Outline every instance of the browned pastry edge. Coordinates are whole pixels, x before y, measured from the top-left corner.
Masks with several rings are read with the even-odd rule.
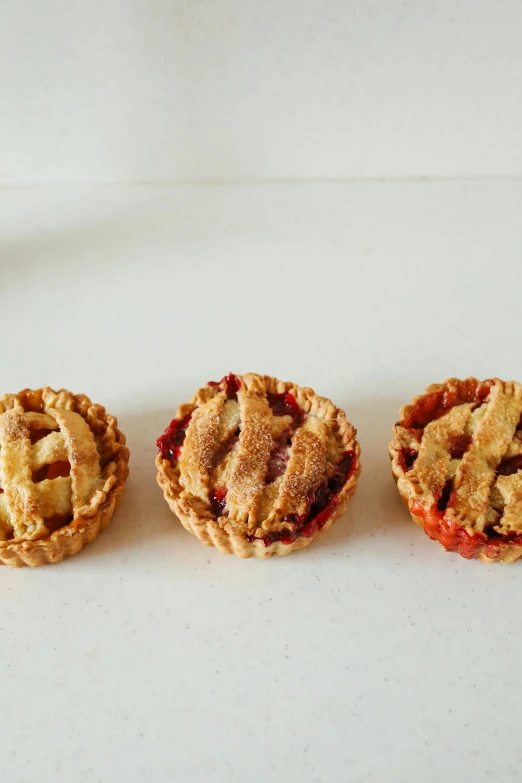
[[[389,445],[389,450],[392,466],[392,473],[400,496],[408,511],[413,522],[424,530],[425,524],[423,517],[413,514],[410,509],[411,489],[410,484],[405,479],[405,475],[399,461],[399,456],[401,449],[400,439],[396,429],[401,423],[406,420],[416,403],[428,394],[444,390],[458,383],[472,382],[477,384],[482,383],[476,378],[471,376],[463,381],[453,377],[441,383],[430,384],[424,392],[412,398],[411,402],[404,404],[400,409],[399,418],[393,429],[394,436]],[[497,562],[512,563],[522,557],[522,547],[497,540],[496,545],[499,551],[497,557],[491,557],[484,546],[479,548],[473,558],[489,565]],[[437,542],[442,550],[448,551],[438,540]],[[496,378],[492,378],[494,382],[505,383]]]
[[[490,564],[499,562],[506,563],[512,563],[522,557],[522,547],[507,544],[499,543],[499,556],[492,558],[487,556],[485,552],[485,547],[480,548],[474,557],[483,563]],[[422,517],[413,514],[409,508],[409,493],[400,488],[399,481],[402,475],[402,471],[395,466],[396,457],[391,454],[391,447],[390,452],[392,460],[392,469],[393,477],[398,488],[401,499],[406,506],[413,522],[419,527],[424,528],[424,521]],[[443,545],[437,541],[438,545],[443,551],[447,551]]]
[[[293,543],[287,545],[278,540],[267,547],[261,538],[251,542],[242,536],[228,534],[215,520],[198,515],[193,508],[183,508],[178,501],[164,463],[170,464],[167,460],[163,460],[160,455],[156,458],[157,476],[158,483],[163,490],[165,498],[171,510],[180,520],[185,529],[198,537],[200,541],[210,547],[215,547],[224,554],[235,554],[244,559],[253,557],[262,558],[285,555],[295,550],[302,549],[327,532],[334,522],[343,514],[355,492],[361,469],[359,460],[360,452],[359,443],[354,449],[358,462],[358,467],[339,495],[339,501],[335,510],[327,520],[322,528],[312,537],[299,536]]]
[[[87,509],[87,513],[78,515],[69,525],[60,528],[47,537],[24,541],[8,541],[0,542],[0,565],[8,565],[14,568],[35,567],[50,563],[56,563],[81,550],[84,545],[92,542],[109,523],[122,498],[124,487],[129,471],[129,460],[130,454],[124,434],[117,428],[117,419],[106,412],[105,407],[93,403],[83,394],[75,395],[64,389],[55,391],[48,387],[35,390],[26,389],[16,395],[7,394],[0,398],[0,414],[24,399],[37,406],[44,396],[52,396],[55,405],[69,409],[81,414],[88,421],[100,421],[106,425],[106,431],[101,440],[102,451],[101,460],[105,457],[109,461],[105,467],[110,480],[105,483],[107,491],[101,490],[96,493],[96,501]]]
[[[285,555],[307,546],[328,531],[336,519],[342,515],[355,492],[361,470],[360,457],[360,446],[356,438],[356,431],[347,420],[343,411],[339,409],[329,400],[318,395],[310,388],[297,386],[291,382],[284,382],[269,376],[257,376],[248,373],[249,378],[257,377],[265,384],[267,391],[278,393],[291,392],[304,411],[322,415],[328,419],[339,418],[339,432],[344,448],[355,452],[357,467],[340,492],[337,505],[320,530],[311,537],[298,536],[294,542],[287,544],[277,541],[267,546],[261,538],[249,542],[245,536],[228,533],[201,503],[188,501],[179,497],[181,489],[178,477],[170,461],[158,454],[155,461],[158,472],[157,481],[171,510],[180,520],[185,529],[199,538],[205,545],[216,548],[224,554],[235,554],[244,559],[253,557],[262,558]],[[204,391],[207,387],[203,387],[195,393],[190,402],[180,405],[177,410],[176,418],[180,419],[192,412],[198,402],[205,398]]]

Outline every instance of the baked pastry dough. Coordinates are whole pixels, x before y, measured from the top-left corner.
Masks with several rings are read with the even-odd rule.
[[[228,375],[220,383],[211,382],[197,392],[190,402],[179,407],[175,418],[158,441],[157,478],[171,509],[179,518],[186,529],[208,545],[244,558],[282,555],[306,546],[329,529],[334,520],[344,511],[356,488],[360,467],[360,450],[355,431],[343,412],[311,390],[265,376],[247,374],[242,376]]]
[[[445,549],[457,552],[467,558],[475,557],[485,562],[513,562],[522,556],[522,385],[516,382],[504,382],[497,378],[481,382],[473,377],[463,381],[452,378],[442,384],[429,386],[424,394],[413,399],[412,403],[402,408],[390,448],[393,472],[400,494],[408,506],[414,521],[423,527],[430,537],[439,541]]]
[[[0,563],[16,567],[35,566],[58,561],[77,552],[87,543],[91,542],[108,523],[121,498],[128,473],[129,454],[124,436],[117,427],[117,420],[106,413],[102,406],[93,404],[85,395],[75,395],[65,390],[56,392],[48,387],[35,390],[25,390],[17,394],[7,394],[0,398]]]

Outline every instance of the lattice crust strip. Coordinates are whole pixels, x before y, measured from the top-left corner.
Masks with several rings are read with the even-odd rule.
[[[277,531],[288,526],[287,518],[292,515],[298,518],[306,514],[309,494],[332,475],[337,461],[345,451],[353,450],[357,462],[359,451],[353,427],[347,422],[344,413],[309,389],[304,389],[263,376],[251,374],[242,376],[239,388],[231,393],[222,385],[200,389],[189,405],[179,406],[176,421],[185,421],[185,434],[178,461],[171,465],[160,457],[158,464],[164,487],[180,487],[176,497],[176,510],[210,520],[216,517],[210,499],[216,494],[222,498],[222,516],[217,515],[216,523],[230,533],[238,536],[253,535],[261,530]],[[277,409],[278,398],[288,394],[294,402],[281,409]],[[223,550],[220,534],[216,534]]]
[[[195,409],[185,436],[185,447],[181,453],[180,464],[180,469],[183,475],[185,492],[207,503],[209,490],[209,473],[212,467],[214,453],[219,442],[220,422],[226,399],[226,394],[222,391],[199,408]]]
[[[85,395],[74,395],[65,390],[55,391],[47,387],[39,390],[26,390],[15,395],[5,395],[0,398],[0,563],[18,567],[25,565],[35,566],[58,561],[75,552],[94,539],[109,522],[120,500],[128,473],[129,453],[115,419],[106,413],[102,406],[94,405]]]
[[[471,444],[463,456],[456,473],[451,501],[447,511],[448,516],[465,525],[468,520],[472,520],[474,529],[479,532],[483,531],[486,523],[491,491],[496,481],[496,471],[514,437],[522,412],[522,387],[516,388],[511,384],[495,385],[492,389],[486,404],[486,412],[473,434]],[[522,472],[517,480],[522,483]],[[522,527],[522,517],[520,521]]]
[[[229,519],[238,525],[246,525],[250,531],[257,527],[261,507],[266,514],[267,505],[265,493],[272,496],[267,524],[290,513],[303,514],[307,492],[324,478],[328,464],[326,458],[326,443],[332,428],[316,413],[310,413],[294,433],[286,469],[274,488],[266,483],[269,459],[276,441],[284,431],[291,429],[292,416],[275,416],[268,402],[263,379],[253,375],[248,384],[243,384],[237,393],[238,401],[228,400],[225,391],[219,391],[211,398],[195,409],[188,427],[179,465],[185,497],[191,495],[208,504],[212,478],[225,480],[228,491],[226,501]],[[219,450],[240,423],[240,432],[236,446],[226,463],[227,470],[215,471],[212,476],[213,467],[221,465]]]
[[[444,492],[448,495],[444,516],[474,533],[482,533],[492,529],[501,536],[522,532],[522,385],[514,382],[505,383],[498,379],[493,380],[488,397],[479,402],[462,402],[452,407],[443,415],[429,422],[420,430],[408,425],[415,403],[435,394],[448,393],[460,384],[479,385],[475,378],[462,383],[453,379],[443,385],[430,387],[427,392],[401,411],[402,420],[396,426],[394,439],[390,447],[394,469],[401,493],[410,502],[417,500],[427,509],[441,502]],[[416,455],[414,464],[405,469],[400,457],[405,453]],[[512,475],[502,475],[503,465],[513,463]],[[453,453],[460,445],[466,447],[455,457]]]
[[[227,502],[231,515],[239,524],[247,522],[250,527],[255,527],[258,507],[265,484],[268,462],[273,445],[272,426],[273,415],[267,400],[263,385],[259,378],[253,378],[249,387],[243,386],[238,393],[240,410],[241,430],[238,449],[229,480]]]
[[[445,416],[431,422],[425,427],[421,443],[414,442],[418,450],[418,456],[408,476],[410,482],[412,486],[412,494],[421,497],[427,498],[430,505],[436,502],[441,495],[451,470],[451,448],[456,439],[464,433],[472,408],[472,404],[466,404],[452,408]]]
[[[330,428],[320,419],[314,416],[308,416],[302,427],[296,432],[292,447],[287,469],[283,475],[279,492],[274,505],[274,516],[284,517],[292,513],[303,514],[306,509],[306,501],[307,493],[315,486],[319,485],[324,478],[327,465],[326,456],[326,444]]]
[[[101,481],[99,456],[93,434],[85,420],[76,412],[50,408],[46,414],[26,413],[20,406],[6,411],[0,417],[0,479],[3,491],[0,497],[0,517],[2,531],[6,534],[11,527],[15,538],[37,538],[48,533],[45,523],[46,519],[80,513]],[[65,461],[70,463],[70,476],[35,483],[32,477],[42,466]],[[30,428],[54,430],[32,445],[30,435]]]

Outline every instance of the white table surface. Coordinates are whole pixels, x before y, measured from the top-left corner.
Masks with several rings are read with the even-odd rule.
[[[522,589],[520,565],[488,566],[445,553],[411,522],[397,495],[386,449],[399,407],[431,382],[472,374],[522,380],[521,323],[522,182],[452,182],[441,183],[43,188],[0,191],[0,322],[2,329],[2,392],[46,384],[88,394],[118,417],[131,449],[131,471],[122,505],[109,528],[94,543],[61,564],[33,570],[0,568],[1,776],[4,781],[179,781],[185,783],[255,783],[501,781],[517,780],[521,769],[519,666],[522,630],[517,608]],[[183,530],[169,510],[155,481],[155,441],[180,404],[201,384],[231,371],[268,373],[312,387],[344,408],[360,434],[363,470],[358,491],[348,511],[325,538],[290,557],[243,561],[207,548]]]
[[[521,52],[522,4],[519,0],[196,0],[4,0],[0,4],[0,182],[12,184],[230,179],[361,177],[522,175],[522,56]]]

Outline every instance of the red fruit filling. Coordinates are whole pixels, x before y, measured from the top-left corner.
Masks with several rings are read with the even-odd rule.
[[[403,448],[399,453],[398,458],[399,464],[401,468],[404,473],[408,472],[413,466],[418,456],[418,451],[410,448]]]
[[[498,556],[500,542],[522,546],[522,536],[514,533],[506,535],[499,534],[492,525],[487,526],[483,533],[470,534],[454,520],[445,514],[452,501],[453,482],[450,478],[446,483],[437,502],[431,509],[427,509],[418,501],[414,501],[409,505],[412,513],[423,518],[425,531],[429,537],[440,542],[447,550],[457,552],[467,559],[473,558],[481,546],[485,546],[486,555],[491,558]],[[512,472],[517,472],[514,468],[517,463],[522,468],[522,459],[516,457],[506,462],[514,463]]]
[[[157,441],[157,447],[164,458],[173,462],[179,459],[180,452],[186,435],[186,430],[189,424],[192,414],[190,414],[180,420],[174,419],[168,426],[163,435],[160,436]]]
[[[519,455],[502,461],[499,466],[497,472],[498,475],[508,476],[516,473],[522,469],[522,455]]]
[[[483,533],[478,532],[471,534],[447,514],[447,508],[452,506],[453,481],[448,480],[435,504],[430,509],[417,500],[410,501],[409,507],[412,514],[423,519],[425,532],[432,539],[439,541],[446,550],[456,552],[468,559],[473,558],[482,546],[487,557],[494,559],[500,554],[500,542],[522,546],[522,535],[516,534],[500,535],[491,525],[485,528]],[[478,408],[484,403],[489,395],[493,381],[476,382],[468,380],[458,383],[454,389],[426,394],[417,401],[401,425],[412,430],[422,430],[428,423],[441,417],[457,404],[472,403]],[[468,449],[472,440],[470,435],[461,435],[456,438],[451,447],[451,458],[460,459]],[[522,469],[522,456],[517,456],[503,461],[498,468],[497,475],[510,475]],[[401,466],[405,472],[408,464],[406,456]],[[403,452],[412,450],[403,450],[399,456],[399,462]]]
[[[35,429],[30,429],[29,434],[30,439],[32,444],[34,444],[40,440],[44,438],[54,431],[47,428]]]
[[[449,480],[447,480],[440,496],[437,502],[437,507],[439,511],[445,511],[449,504],[453,487],[453,482],[450,478]]]
[[[450,453],[451,459],[461,459],[469,447],[472,441],[471,435],[463,434],[464,435],[457,436],[453,443],[451,447]]]
[[[44,521],[47,530],[51,533],[57,530],[70,524],[73,520],[73,515],[71,514],[69,515],[57,515],[50,518],[46,518]]]
[[[300,426],[304,418],[304,413],[298,404],[295,397],[289,392],[279,394],[269,393],[267,395],[267,399],[272,411],[275,416],[291,416],[292,418],[294,429]]]
[[[290,416],[292,420],[290,427],[284,432],[274,444],[269,460],[266,478],[266,484],[272,483],[285,472],[288,460],[290,455],[289,450],[292,444],[292,437],[295,430],[302,424],[305,415],[292,394],[288,392],[279,394],[267,393],[267,399],[274,416]]]
[[[285,530],[275,531],[266,535],[262,539],[266,547],[277,541],[287,544],[293,543],[299,536],[312,537],[320,530],[337,507],[340,493],[344,486],[354,473],[357,467],[357,460],[354,451],[349,451],[343,454],[335,466],[334,473],[329,479],[310,491],[308,495],[308,510],[302,515],[290,514],[283,521],[290,523],[291,527]],[[251,542],[257,539],[255,535],[249,535],[246,539]]]
[[[225,386],[226,391],[228,399],[235,400],[237,401],[237,393],[241,387],[241,383],[239,379],[233,374],[231,373],[222,379],[222,382]]]
[[[38,483],[44,480],[51,480],[60,477],[65,477],[70,475],[71,467],[69,461],[59,461],[49,465],[45,465],[36,471],[33,472],[32,477],[33,483]]]
[[[207,385],[212,386],[218,386],[222,385],[227,394],[227,398],[233,400],[237,400],[237,393],[241,386],[241,382],[237,376],[231,373],[222,378],[220,382],[209,381]]]
[[[468,380],[457,383],[455,388],[442,390],[424,395],[415,403],[404,421],[400,422],[403,427],[415,429],[422,429],[430,422],[439,418],[444,415],[454,406],[466,403],[474,403],[477,408],[486,400],[493,384],[493,380],[487,380],[481,383]]]
[[[226,496],[227,492],[226,489],[219,488],[209,491],[209,501],[212,513],[217,518],[221,516],[228,516],[228,512],[225,511],[226,501]]]
[[[522,536],[515,533],[506,535],[499,534],[492,526],[487,527],[483,533],[478,532],[470,534],[452,518],[446,515],[446,510],[451,504],[451,497],[453,486],[452,480],[448,480],[436,504],[429,509],[417,500],[411,501],[409,505],[411,513],[423,519],[425,532],[431,539],[439,541],[446,550],[456,552],[468,559],[472,559],[483,545],[486,556],[493,559],[499,556],[501,542],[522,546]],[[517,472],[514,465],[519,464],[518,470],[522,468],[522,460],[519,456],[508,461],[513,464],[510,468],[511,472]],[[510,475],[509,471],[502,475]]]
[[[265,481],[267,485],[272,483],[279,477],[285,473],[290,454],[289,453],[289,447],[291,444],[291,440],[285,435],[280,441],[278,441],[271,452],[267,468],[267,472]]]
[[[213,457],[213,465],[216,466],[221,463],[224,458],[234,449],[239,439],[240,431],[239,426],[236,431],[226,440],[218,447]]]

